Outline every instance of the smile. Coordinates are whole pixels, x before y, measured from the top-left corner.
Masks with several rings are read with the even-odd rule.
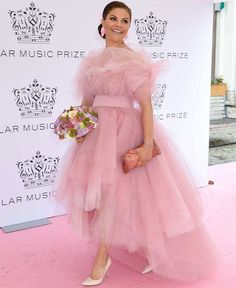
[[[112,29],[112,33],[113,32],[117,34],[122,34],[122,31],[117,29]]]

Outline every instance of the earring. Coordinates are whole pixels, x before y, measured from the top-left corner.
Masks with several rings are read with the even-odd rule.
[[[102,26],[101,31],[101,35],[103,38],[106,32],[105,31],[105,30],[104,26]]]

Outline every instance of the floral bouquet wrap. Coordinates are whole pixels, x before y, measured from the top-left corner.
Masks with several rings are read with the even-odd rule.
[[[54,133],[58,135],[59,139],[70,138],[77,138],[81,137],[85,135],[91,131],[97,126],[98,114],[90,108],[86,106],[72,106],[68,109],[65,109],[62,113],[57,119],[54,124]]]

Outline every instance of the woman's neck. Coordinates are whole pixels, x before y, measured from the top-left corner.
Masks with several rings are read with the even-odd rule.
[[[117,43],[106,41],[106,48],[112,47],[121,48],[127,48],[127,46],[124,42],[118,43]]]

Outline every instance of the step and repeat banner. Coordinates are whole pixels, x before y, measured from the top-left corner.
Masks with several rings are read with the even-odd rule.
[[[60,161],[66,150],[69,140],[60,141],[53,133],[53,122],[66,106],[80,104],[75,96],[74,76],[79,68],[81,61],[90,51],[104,46],[104,40],[97,34],[97,27],[100,22],[102,11],[108,1],[98,0],[83,1],[79,0],[28,1],[22,0],[0,1],[0,85],[1,89],[0,106],[0,179],[1,183],[0,196],[0,226],[4,226],[49,217],[55,215],[55,208],[52,200],[57,192],[52,190]],[[132,8],[133,14],[132,24],[126,42],[147,49],[153,61],[168,60],[170,64],[169,70],[159,77],[153,97],[154,115],[157,121],[161,121],[186,156],[195,174],[199,186],[207,185],[209,111],[211,49],[212,17],[213,10],[212,1],[196,0],[153,0],[141,1],[125,1]]]

